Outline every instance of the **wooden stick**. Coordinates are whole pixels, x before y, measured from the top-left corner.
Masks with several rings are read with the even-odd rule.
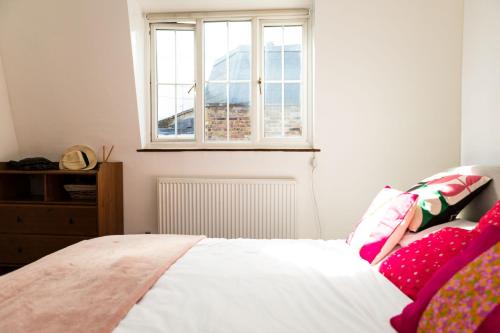
[[[113,144],[105,160],[105,162],[107,162],[114,148],[114,146]]]
[[[102,157],[103,157],[102,161],[105,162],[105,148],[106,150],[105,145],[103,145],[102,148]]]

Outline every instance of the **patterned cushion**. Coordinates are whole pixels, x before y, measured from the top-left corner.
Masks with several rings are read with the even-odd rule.
[[[415,241],[426,237],[435,232],[447,227],[458,228],[469,230],[475,229],[478,224],[477,222],[468,221],[466,220],[458,219],[453,221],[441,224],[431,227],[419,232],[415,232],[407,231],[402,239],[400,240],[399,245],[403,247],[409,245]]]
[[[489,225],[494,225],[500,227],[500,199],[499,201],[495,203],[491,209],[484,215],[481,218],[478,223],[478,224],[474,230],[474,232],[479,233],[483,232]]]
[[[421,320],[422,315],[433,298],[444,285],[456,274],[482,254],[500,241],[500,228],[493,226],[489,226],[485,231],[473,239],[465,249],[450,260],[437,271],[419,292],[415,301],[406,306],[401,313],[391,319],[391,324],[398,332],[403,333],[417,332],[418,325]],[[476,332],[486,332],[493,327],[499,327],[500,315],[499,307],[497,305],[494,310],[488,315]],[[473,304],[472,299],[479,293],[474,292],[463,295],[464,304]],[[459,329],[458,332],[466,332]],[[421,325],[425,325],[422,321]],[[458,311],[454,308],[453,311]]]
[[[472,232],[459,228],[444,228],[422,239],[416,241],[405,247],[401,248],[385,260],[380,266],[379,271],[387,278],[407,295],[414,300],[419,291],[431,277],[433,273],[454,256],[465,248],[472,238]]]
[[[453,220],[458,213],[476,196],[487,186],[491,179],[485,176],[454,174],[438,174],[417,184],[417,185],[408,191],[419,195],[418,206],[408,228],[412,231],[419,231],[435,225]]]
[[[399,191],[388,187],[381,190],[372,203],[353,233],[350,236],[347,242],[358,252],[362,258],[373,264],[377,263],[387,255],[398,243],[403,236],[413,215],[416,205],[418,196],[414,194]]]
[[[446,331],[453,332],[472,332],[476,330],[490,313],[497,306],[500,301],[500,244],[498,243],[482,254],[456,274],[443,286],[431,300],[419,322],[418,331],[425,332],[429,332],[433,331],[442,332]]]

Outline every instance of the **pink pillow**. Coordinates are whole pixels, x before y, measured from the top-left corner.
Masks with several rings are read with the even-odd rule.
[[[408,333],[417,331],[422,315],[435,295],[453,276],[482,254],[500,241],[500,228],[491,225],[487,230],[471,241],[468,247],[458,254],[439,269],[419,292],[415,301],[406,306],[401,313],[391,319],[392,326],[400,333]],[[488,329],[494,328],[498,328],[500,324],[500,312],[498,304],[484,320],[476,332],[488,332]],[[468,316],[468,303],[481,293],[473,292],[467,295],[467,301],[463,303],[465,312],[463,315]],[[439,321],[439,315],[435,318]],[[463,308],[455,309],[461,311]]]
[[[400,249],[385,260],[380,267],[379,271],[410,298],[414,299],[419,291],[431,277],[433,273],[454,256],[465,248],[473,237],[473,235],[470,231],[458,228],[444,228],[422,239],[416,241],[407,246]]]
[[[453,221],[437,225],[423,230],[419,232],[415,232],[407,231],[399,243],[400,246],[404,247],[409,245],[415,241],[424,238],[433,233],[447,227],[459,228],[469,230],[473,230],[479,223],[465,220],[458,219]]]
[[[367,237],[371,229],[371,225],[362,222],[368,219],[381,214],[381,208],[402,193],[400,190],[393,189],[389,186],[385,186],[376,196],[371,203],[367,210],[362,217],[360,221],[353,232],[348,236],[347,243],[353,247],[360,248]]]
[[[480,233],[486,229],[489,225],[494,225],[500,227],[500,200],[493,205],[493,206],[486,214],[482,216],[478,223],[478,224],[474,230],[475,233]]]
[[[381,260],[397,245],[407,229],[416,207],[418,196],[414,194],[399,191],[388,187],[381,190],[372,203],[353,233],[350,236],[347,242],[358,252],[362,258],[373,264],[377,264]]]

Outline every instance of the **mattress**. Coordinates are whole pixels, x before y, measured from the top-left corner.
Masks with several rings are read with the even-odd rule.
[[[114,333],[179,332],[185,333],[196,332],[244,333],[249,332],[393,332],[388,319],[400,312],[411,300],[363,260],[341,240],[328,241],[316,240],[246,240],[206,239],[199,242],[172,266],[131,310],[115,329]]]

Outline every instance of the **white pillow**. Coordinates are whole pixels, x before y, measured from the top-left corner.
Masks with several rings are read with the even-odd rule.
[[[407,246],[411,243],[415,241],[426,237],[432,233],[437,231],[446,227],[452,227],[470,230],[474,229],[478,223],[474,222],[465,220],[458,219],[453,221],[437,225],[423,230],[419,232],[414,232],[408,231],[404,236],[399,242],[399,245],[403,247]]]

